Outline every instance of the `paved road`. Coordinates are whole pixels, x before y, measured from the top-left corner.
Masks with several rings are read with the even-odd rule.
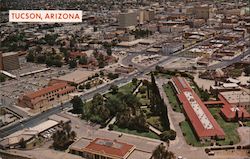
[[[250,49],[247,49],[246,51],[238,56],[237,56],[234,58],[230,60],[226,60],[217,64],[207,67],[209,68],[206,69],[213,70],[220,68],[224,68],[234,63],[241,61],[241,59],[242,59],[246,56],[250,54]]]
[[[28,128],[38,124],[45,120],[51,115],[58,113],[63,109],[61,108],[67,108],[71,107],[71,103],[67,102],[62,105],[59,105],[44,112],[32,117],[28,119],[23,120],[21,123],[17,123],[3,129],[0,129],[0,138],[6,137],[7,136],[15,132],[24,128]],[[104,93],[108,91],[110,87],[111,84],[119,85],[123,83],[126,83],[130,81],[134,78],[138,78],[143,76],[145,74],[155,69],[155,66],[160,65],[169,61],[173,59],[178,57],[169,56],[171,57],[163,57],[161,60],[154,64],[150,66],[143,68],[138,72],[133,73],[129,75],[125,78],[120,78],[115,80],[109,84],[99,87],[88,92],[83,94],[81,97],[83,100],[87,100],[92,98],[96,93]],[[191,48],[201,44],[212,39],[213,38],[210,38],[203,41],[185,49],[178,52],[177,54],[181,53]],[[243,58],[241,57],[236,57],[238,58],[233,60],[234,61],[238,61],[236,60]],[[222,65],[219,65],[215,67],[218,67]],[[249,54],[249,51],[246,53]]]
[[[30,118],[24,120],[19,123],[16,123],[5,128],[0,130],[0,138],[6,137],[7,136],[15,132],[24,128],[28,128],[38,124],[42,122],[43,121],[47,120],[47,118],[51,115],[58,113],[64,108],[68,108],[72,106],[70,102],[67,102],[62,105],[59,105],[44,112]],[[157,64],[160,64],[165,62],[173,58],[174,57],[168,57],[164,59],[163,59],[158,63],[143,69],[143,71],[133,73],[129,75],[125,78],[120,78],[115,80],[109,84],[104,86],[95,88],[95,89],[90,91],[90,92],[85,93],[81,96],[82,100],[86,100],[90,99],[97,93],[104,93],[108,91],[110,87],[111,84],[119,85],[123,83],[126,83],[130,81],[134,78],[137,78],[142,76],[146,73],[148,73],[153,70]]]

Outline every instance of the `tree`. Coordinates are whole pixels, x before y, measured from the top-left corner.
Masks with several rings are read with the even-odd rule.
[[[109,109],[111,114],[114,115],[119,112],[121,112],[125,109],[125,105],[124,104],[120,99],[115,96],[111,96],[113,97],[108,98],[107,103],[106,101],[105,106]]]
[[[117,85],[113,85],[113,83],[110,87],[111,93],[113,94],[117,94],[119,89]]]
[[[172,130],[164,131],[161,135],[160,134],[161,140],[166,141],[171,140],[175,140],[176,136],[176,132],[175,131],[171,129]]]
[[[93,28],[94,33],[95,32],[97,31],[97,27],[95,25]]]
[[[141,104],[139,100],[135,95],[131,94],[127,94],[122,97],[123,101],[127,106],[128,108],[129,106],[132,110],[133,114],[136,114],[136,110],[141,106]]]
[[[76,114],[82,114],[83,110],[83,103],[80,97],[76,96],[75,95],[71,101],[72,105],[73,103],[73,108],[72,112]]]
[[[34,62],[35,60],[34,54],[30,52],[29,54],[28,52],[28,55],[26,57],[27,62]]]
[[[98,93],[94,95],[92,102],[92,104],[94,107],[99,105],[103,105],[104,104],[104,100],[102,95],[99,93]]]
[[[142,94],[146,93],[147,89],[145,86],[143,86],[139,88],[139,92]]]
[[[75,68],[77,65],[77,63],[75,59],[73,59],[69,61],[69,67],[71,68]]]
[[[108,75],[107,75],[110,80],[111,80],[115,79],[119,77],[119,74],[108,73]]]
[[[0,73],[0,82],[5,82],[6,78],[6,76],[4,74]]]
[[[157,146],[157,148],[153,151],[152,158],[153,159],[175,159],[175,156],[173,152],[167,150],[169,149],[165,148],[167,147],[162,144],[164,143],[161,143],[161,144]]]
[[[89,82],[88,81],[85,85],[85,86],[86,89],[90,89],[91,87],[91,83]]]
[[[146,115],[142,112],[140,112],[140,114],[135,116],[132,120],[131,123],[130,127],[133,129],[143,132],[148,131],[148,126],[146,120]]]
[[[247,76],[249,76],[250,74],[250,66],[246,66],[248,67],[245,67],[244,71]]]
[[[38,55],[37,58],[37,63],[40,63],[41,64],[45,62],[46,60],[46,56],[41,54],[42,55]]]
[[[79,89],[83,90],[84,88],[85,90],[85,85],[83,84],[79,86]]]
[[[138,79],[137,78],[133,78],[132,81],[132,83],[133,85],[137,85]]]
[[[53,64],[57,67],[61,67],[63,64],[61,61],[56,59],[56,60],[53,61]]]
[[[25,143],[24,138],[21,138],[19,142],[20,147],[22,148],[26,148],[26,141]]]
[[[53,67],[53,62],[52,58],[48,57],[47,57],[45,62],[47,66],[51,67],[52,65]]]
[[[63,150],[67,149],[70,144],[75,140],[76,136],[77,136],[75,132],[71,130],[71,125],[70,127],[69,123],[64,124],[61,122],[60,121],[60,126],[61,128],[56,131],[52,136],[53,142],[53,147],[56,149]]]
[[[237,109],[236,108],[235,115],[235,121],[238,121],[239,119],[239,113]]]
[[[110,111],[106,106],[102,105],[101,104],[98,108],[97,114],[99,114],[100,118],[105,121],[110,117]]]
[[[100,71],[100,76],[103,77],[104,76],[104,72],[102,71]]]
[[[112,51],[111,47],[108,47],[106,53],[107,51],[107,55],[110,56],[112,55]]]
[[[88,61],[86,56],[82,56],[81,58],[80,56],[79,63],[80,64],[85,65],[89,62]]]

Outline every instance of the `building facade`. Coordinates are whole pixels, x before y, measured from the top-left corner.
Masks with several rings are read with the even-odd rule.
[[[137,24],[137,13],[135,12],[130,12],[126,13],[121,13],[118,17],[118,21],[120,29],[121,28],[125,28],[133,26],[136,26]]]
[[[5,53],[1,53],[0,58],[0,70],[7,70],[5,71],[18,69],[20,68],[19,59],[18,53],[14,52],[9,52]]]
[[[135,150],[135,147],[136,146],[125,143],[114,140],[99,138],[97,138],[92,141],[90,141],[87,145],[83,147],[75,146],[74,145],[69,148],[70,149],[70,153],[78,155],[88,159],[127,159],[131,153]],[[82,141],[77,141],[80,142]]]
[[[51,107],[55,104],[60,103],[66,100],[69,100],[70,98],[69,94],[74,92],[76,87],[70,86],[66,83],[57,83],[39,90],[38,91],[26,94],[18,99],[18,105],[21,107],[26,107],[30,108],[34,111],[36,112],[38,111],[42,111],[46,110]]]

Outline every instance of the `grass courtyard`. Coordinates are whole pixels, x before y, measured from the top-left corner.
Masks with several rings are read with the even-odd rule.
[[[168,98],[169,102],[172,107],[174,111],[179,112],[181,112],[181,105],[178,101],[177,97],[174,91],[171,87],[170,84],[166,84],[164,85],[163,86],[164,90]]]
[[[225,135],[225,140],[220,140],[216,141],[217,144],[222,145],[230,145],[230,143],[237,144],[240,140],[238,133],[237,134],[238,123],[228,122],[224,121],[224,119],[220,116],[219,111],[220,113],[220,108],[209,108],[209,110],[217,122],[221,127],[223,129],[226,136]],[[185,121],[181,122],[181,129],[185,137],[187,143],[194,146],[208,146],[212,143],[209,141],[202,143],[199,141],[197,139],[194,134],[194,132],[191,127],[191,125],[187,122],[189,121]]]
[[[219,144],[224,145],[229,145],[231,140],[233,143],[234,144],[238,143],[240,140],[239,136],[237,132],[237,128],[239,127],[238,123],[232,122],[227,122],[223,119],[219,113],[220,112],[220,108],[209,108],[209,110],[217,122],[221,127],[224,131],[226,136],[225,135],[225,140],[218,141]]]
[[[148,132],[139,132],[136,130],[130,130],[126,128],[127,129],[123,128],[119,128],[118,126],[114,125],[113,130],[123,133],[125,133],[129,134],[136,135],[140,136],[145,137],[156,139],[160,139],[161,138],[154,133],[150,131]]]
[[[220,108],[209,108],[209,110],[217,122],[221,127],[224,131],[226,136],[225,135],[225,140],[219,140],[216,142],[218,146],[219,145],[224,145],[237,144],[240,140],[239,135],[237,131],[238,125],[238,123],[228,122],[224,121],[224,120],[219,113],[220,112]],[[181,122],[180,126],[187,143],[194,146],[209,146],[211,143],[211,141],[207,141],[202,143],[199,141],[197,139],[188,121],[184,121],[182,122]],[[162,87],[164,87],[164,90],[168,98],[169,102],[175,112],[181,112],[182,109],[177,97],[174,91],[169,84],[166,84]],[[198,95],[200,95],[198,88],[196,88],[194,84],[190,85],[195,89]],[[250,122],[245,122],[244,124],[248,125]],[[154,119],[151,119],[151,121],[154,121]]]

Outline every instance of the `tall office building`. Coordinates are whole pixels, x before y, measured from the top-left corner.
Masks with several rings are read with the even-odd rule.
[[[199,19],[203,19],[207,20],[213,17],[214,13],[214,8],[212,6],[208,5],[198,5],[200,6],[195,6],[193,9],[193,13],[195,18]]]
[[[6,53],[2,53],[0,56],[0,69],[8,71],[8,70],[12,70],[19,69],[20,67],[19,62],[19,58],[18,53],[14,52],[8,52]]]
[[[137,13],[135,12],[130,12],[126,13],[122,13],[118,16],[118,20],[119,26],[120,28],[124,28],[134,26],[138,25],[137,24]]]
[[[155,15],[155,11],[151,9],[140,9],[139,14],[139,23],[142,24],[148,21],[150,21],[154,19]]]

